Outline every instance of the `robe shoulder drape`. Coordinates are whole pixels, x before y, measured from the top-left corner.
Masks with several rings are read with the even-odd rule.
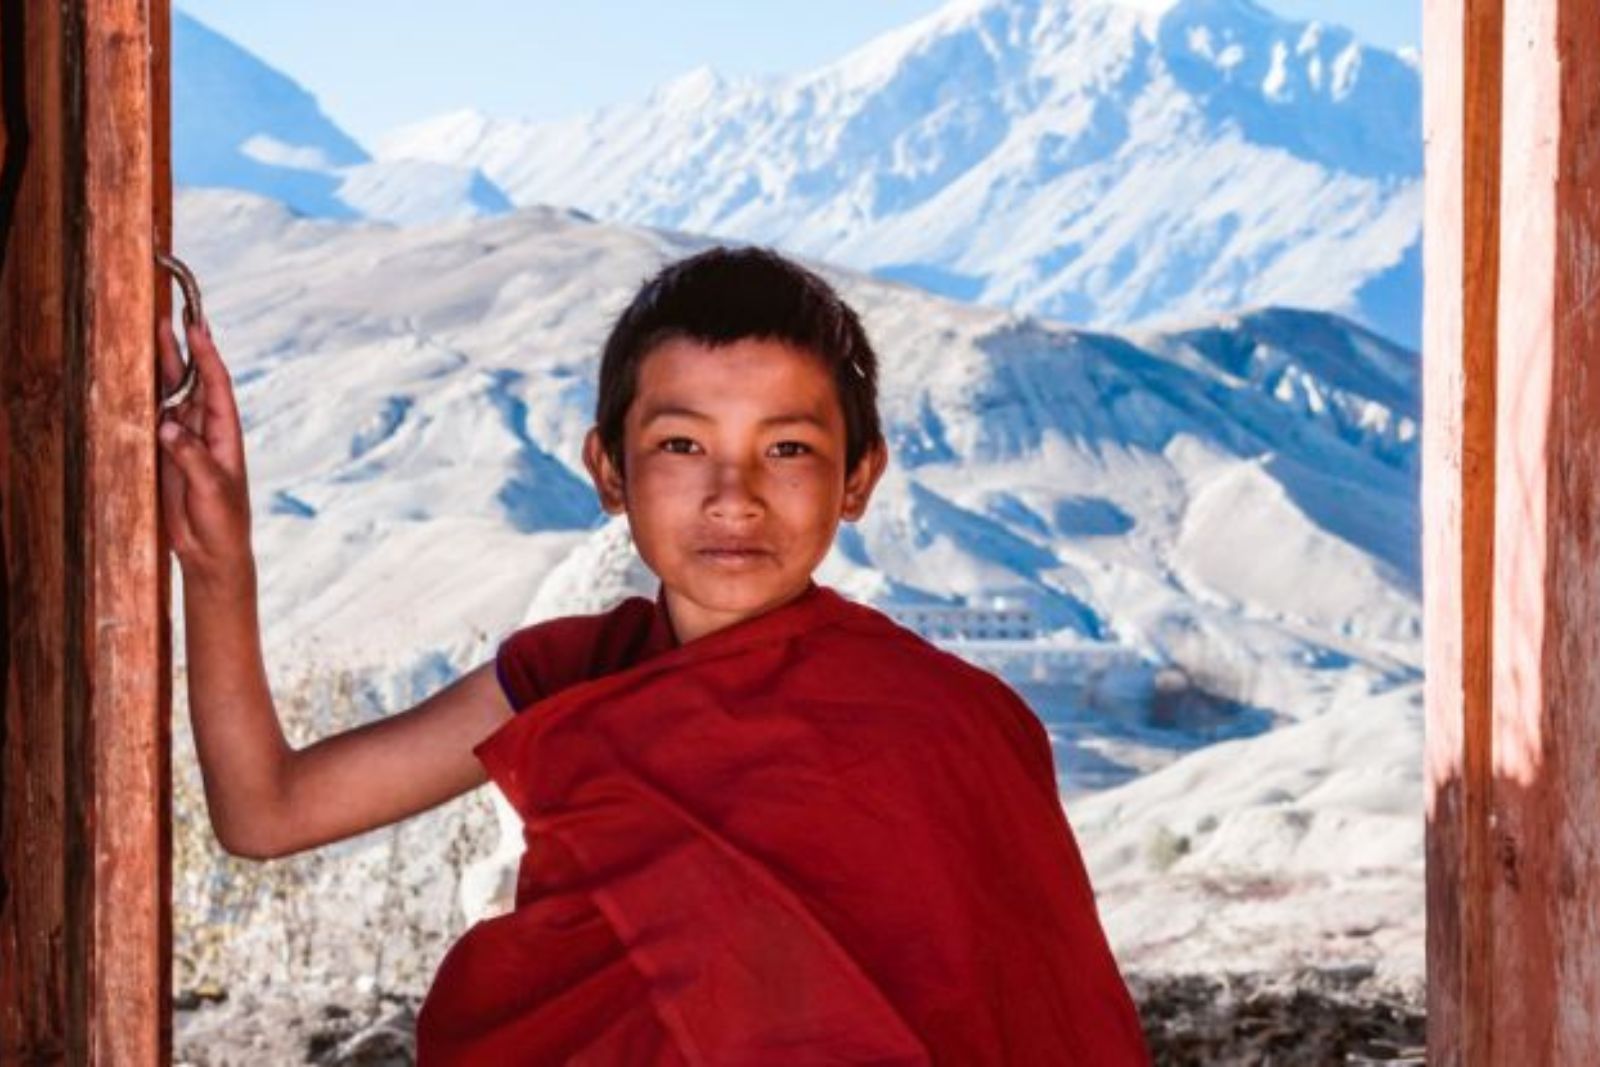
[[[572,685],[626,668],[677,645],[663,601],[633,596],[601,614],[564,616],[547,620],[514,631],[500,643],[495,659],[496,674],[511,706],[519,712]]]
[[[1135,1064],[1148,1062],[1136,1013],[1106,942],[1082,862],[1059,800],[1048,738],[1035,716],[1002,680],[936,648],[880,613],[814,583],[800,598],[684,645],[673,644],[661,605],[637,597],[610,613],[502,644],[502,681],[538,696],[474,751],[526,824],[515,911],[476,924],[447,953],[418,1018],[419,1064]],[[565,662],[564,680],[540,656]]]

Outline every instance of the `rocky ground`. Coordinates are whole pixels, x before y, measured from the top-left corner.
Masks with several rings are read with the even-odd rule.
[[[1336,970],[1308,970],[1292,974],[1129,976],[1156,1064],[1219,1067],[1285,1067],[1289,1065],[1424,1064],[1424,1019],[1420,991],[1381,986],[1370,969],[1355,967]],[[415,997],[379,994],[308,1004],[285,994],[245,994],[234,998],[219,990],[188,991],[179,997],[174,1023],[177,1067],[237,1067],[260,1064],[312,1064],[345,1067],[409,1067],[414,1061]]]
[[[1222,1067],[1285,1067],[1291,1065],[1371,1064],[1424,1064],[1425,1024],[1423,997],[1420,990],[1401,990],[1375,982],[1370,968],[1354,967],[1335,970],[1307,970],[1287,975],[1233,975],[1129,976],[1129,984],[1138,1003],[1155,1063],[1160,1065]]]

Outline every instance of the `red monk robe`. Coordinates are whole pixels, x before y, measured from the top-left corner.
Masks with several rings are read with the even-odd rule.
[[[418,1064],[755,1065],[1115,1065],[1148,1063],[1138,1019],[1099,924],[1087,876],[1059,802],[1048,737],[1028,707],[1000,680],[933,646],[880,613],[813,582],[799,598],[684,645],[675,644],[662,600],[631,597],[605,614],[557,619],[518,631],[500,646],[499,670],[521,712],[474,750],[526,823],[514,912],[477,923],[447,953],[418,1017]]]

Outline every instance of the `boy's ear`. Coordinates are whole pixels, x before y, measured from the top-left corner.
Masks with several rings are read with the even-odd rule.
[[[881,439],[863,453],[854,470],[847,477],[844,496],[841,508],[841,518],[847,521],[856,521],[865,513],[870,496],[889,462],[886,443]]]
[[[602,508],[607,514],[616,515],[626,512],[622,473],[617,470],[602,443],[597,427],[591,427],[585,437],[583,448],[583,460],[599,497]]]

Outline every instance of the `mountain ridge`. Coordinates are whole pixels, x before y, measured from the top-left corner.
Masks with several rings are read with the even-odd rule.
[[[936,292],[1101,327],[1163,323],[1182,316],[1264,303],[1336,310],[1414,345],[1420,304],[1420,87],[1415,66],[1334,26],[1281,19],[1248,0],[1185,0],[1149,6],[1106,0],[983,0],[944,7],[812,71],[781,79],[729,79],[703,69],[668,83],[643,100],[561,120],[529,122],[460,115],[401,128],[379,141],[379,157],[447,160],[484,169],[518,204],[561,203],[613,220],[755,240],[924,286]]]
[[[365,218],[404,224],[501,214],[514,207],[504,193],[477,169],[435,160],[376,160],[322,111],[315,97],[283,73],[180,9],[172,10],[172,146],[174,177],[179,185],[244,189],[272,197],[307,216],[349,220]]]

